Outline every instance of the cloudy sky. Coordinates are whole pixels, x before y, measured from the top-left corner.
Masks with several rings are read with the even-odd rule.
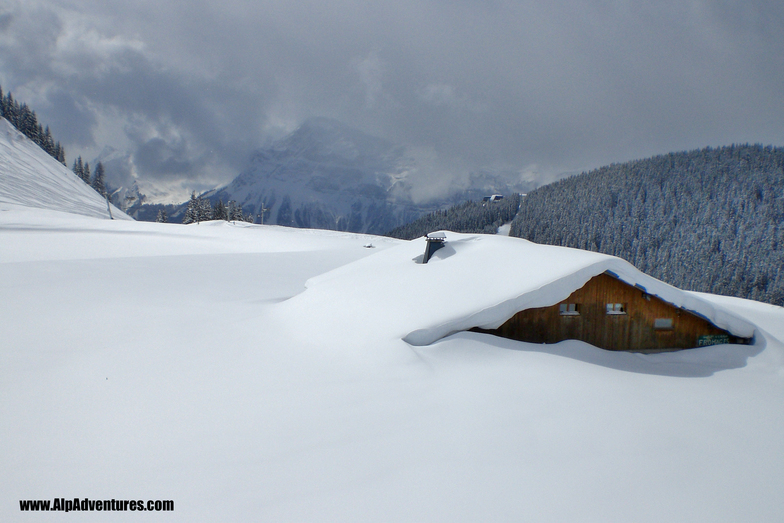
[[[66,148],[69,165],[76,154],[93,157],[106,145],[131,152],[140,176],[164,180],[186,179],[195,186],[230,180],[244,167],[250,151],[291,130],[310,116],[327,116],[424,152],[455,170],[490,167],[546,174],[580,170],[665,152],[745,142],[784,145],[784,4],[781,0],[573,1],[417,0],[376,1],[330,0],[225,0],[221,2],[140,0],[0,0],[0,86],[32,106]]]

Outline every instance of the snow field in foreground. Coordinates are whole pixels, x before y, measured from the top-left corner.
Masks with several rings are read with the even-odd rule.
[[[92,220],[52,214],[42,218],[11,210],[0,213],[0,323],[3,333],[0,364],[1,520],[30,521],[18,508],[18,500],[59,498],[174,499],[176,510],[162,517],[173,521],[781,521],[784,486],[784,380],[783,309],[741,300],[700,295],[728,307],[762,329],[754,347],[723,346],[661,355],[614,354],[574,341],[551,346],[525,344],[473,333],[460,333],[419,348],[333,314],[346,296],[318,291],[319,310],[301,293],[307,280],[361,258],[376,255],[401,242],[358,235],[212,223],[187,226]],[[362,318],[396,317],[382,293]],[[49,514],[43,520],[106,520],[106,513]],[[146,516],[130,513],[111,513],[111,521],[135,521]],[[388,284],[379,271],[380,289]]]

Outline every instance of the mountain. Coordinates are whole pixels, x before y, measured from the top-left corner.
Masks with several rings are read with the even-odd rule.
[[[110,218],[110,212],[105,199],[80,179],[70,170],[51,156],[16,129],[6,120],[0,117],[0,209],[25,208],[45,209],[100,218]],[[115,219],[132,219],[112,204],[111,209],[111,217]]]
[[[264,223],[299,227],[375,233],[382,233],[414,220],[424,213],[491,192],[512,192],[526,189],[525,184],[510,185],[503,176],[495,176],[489,171],[473,174],[466,186],[456,186],[445,196],[420,200],[417,195],[427,173],[406,148],[326,118],[312,118],[288,136],[255,153],[248,168],[226,186],[203,195],[213,203],[235,200],[247,212],[259,216],[264,208]]]
[[[410,203],[406,181],[408,172],[413,166],[403,148],[355,130],[329,119],[316,118],[307,121],[293,133],[269,147],[258,151],[251,160],[251,166],[228,185],[209,196],[211,200],[235,200],[248,212],[259,214],[263,205],[266,209],[265,223],[303,227],[358,231],[374,231],[390,229],[397,221],[414,219],[418,214]]]
[[[135,219],[145,221],[154,221],[160,209],[169,213],[175,212],[181,202],[189,198],[190,190],[184,188],[182,181],[167,182],[139,177],[132,153],[125,151],[120,151],[106,145],[97,157],[90,162],[93,169],[100,162],[105,167],[105,181],[112,203]]]
[[[743,297],[784,306],[784,188],[784,148],[758,145],[735,145],[656,156],[652,158],[608,166],[536,189],[524,198],[510,233],[536,242],[587,249],[622,257],[652,276],[684,289]]]

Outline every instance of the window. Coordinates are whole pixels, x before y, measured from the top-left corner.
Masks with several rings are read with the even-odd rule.
[[[559,311],[561,316],[579,316],[579,308],[578,304],[570,303],[563,303],[559,305]]]
[[[673,330],[673,318],[656,318],[654,322],[654,326],[655,330]]]
[[[620,303],[607,303],[606,310],[608,315],[626,315],[626,308],[624,304]]]

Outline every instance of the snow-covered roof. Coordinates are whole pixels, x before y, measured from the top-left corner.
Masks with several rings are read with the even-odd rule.
[[[381,335],[404,340],[413,345],[426,345],[450,334],[476,327],[491,329],[497,328],[516,313],[524,309],[549,306],[559,303],[596,275],[609,271],[623,281],[676,306],[694,312],[736,336],[751,338],[756,327],[728,310],[646,275],[622,259],[598,253],[563,247],[540,245],[522,239],[492,235],[447,233],[445,246],[435,252],[428,264],[417,263],[425,249],[426,239],[421,238],[393,247],[308,280],[306,291],[280,305],[296,308],[298,313],[307,317],[314,329],[350,327],[356,336]]]

